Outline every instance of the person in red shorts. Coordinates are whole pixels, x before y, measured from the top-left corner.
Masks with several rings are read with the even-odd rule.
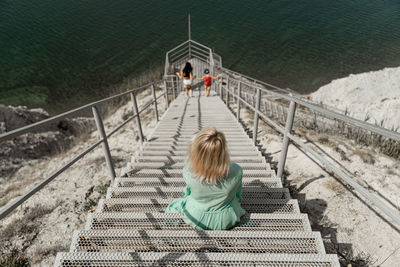
[[[207,98],[210,94],[210,91],[212,83],[212,79],[217,80],[220,76],[213,77],[213,76],[209,74],[209,70],[207,69],[206,68],[204,72],[205,74],[206,75],[200,78],[196,78],[199,80],[204,80],[205,91],[205,95]]]

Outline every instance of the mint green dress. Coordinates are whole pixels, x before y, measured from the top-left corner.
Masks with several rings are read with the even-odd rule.
[[[183,169],[183,176],[186,186],[182,193],[184,197],[174,200],[167,208],[165,213],[180,213],[184,221],[188,224],[196,228],[206,230],[223,230],[231,228],[240,221],[240,217],[247,213],[240,205],[242,190],[242,169],[237,163],[231,163],[229,172],[227,176],[223,178],[215,185],[211,184],[203,183],[193,175],[189,166],[187,164]]]

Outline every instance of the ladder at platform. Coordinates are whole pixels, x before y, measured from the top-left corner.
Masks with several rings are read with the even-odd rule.
[[[97,212],[88,214],[86,229],[74,233],[70,251],[58,253],[54,266],[339,266],[337,255],[326,255],[320,233],[311,231],[307,215],[300,213],[297,201],[290,198],[289,190],[284,188],[269,165],[224,103],[215,94],[207,98],[195,92],[193,98],[188,99],[182,94],[172,103],[141,152],[131,170],[126,176],[117,178],[108,191],[106,199],[100,200]],[[181,197],[181,192],[184,187],[182,172],[190,139],[201,129],[209,126],[215,127],[226,135],[232,161],[237,162],[243,169],[243,195],[242,206],[249,212],[241,220],[239,225],[230,230],[222,231],[209,231],[197,230],[185,224],[178,214],[165,214],[164,209],[176,198]]]

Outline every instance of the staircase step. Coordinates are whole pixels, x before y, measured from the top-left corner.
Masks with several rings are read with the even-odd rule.
[[[153,141],[155,142],[146,142],[145,146],[144,147],[145,150],[153,150],[155,147],[158,151],[158,148],[162,149],[164,147],[168,147],[168,148],[176,150],[176,149],[181,150],[183,149],[187,151],[189,147],[190,142],[179,142],[179,143],[174,141],[168,142],[159,142]],[[247,142],[235,143],[229,143],[227,144],[229,151],[242,150],[242,151],[247,150],[254,150],[257,148],[252,144],[254,143],[249,142],[245,141]]]
[[[135,159],[138,162],[181,162],[185,161],[187,157],[185,156],[140,156]],[[240,165],[241,163],[248,162],[261,163],[265,162],[265,159],[261,156],[232,156],[230,157],[231,161],[238,163]]]
[[[192,140],[193,136],[183,137],[178,136],[176,137],[150,137],[152,138],[147,141],[151,142],[189,142]],[[246,142],[250,144],[251,144],[251,140],[248,136],[230,137],[229,136],[225,138],[228,143],[237,143]]]
[[[151,150],[147,151],[147,150],[142,151],[140,154],[144,156],[187,156],[188,154],[188,149],[177,151],[171,150],[171,148],[169,148],[165,150],[159,149],[157,151]],[[242,151],[237,150],[233,151],[229,151],[229,153],[231,157],[245,156],[261,156],[260,152],[255,150],[251,151],[252,150],[246,151]]]
[[[146,147],[151,144],[154,146],[186,146],[190,143],[190,139],[184,140],[177,140],[179,141],[172,139],[165,140],[155,139],[157,140],[152,140],[147,142]],[[243,138],[242,140],[236,140],[230,141],[232,140],[227,140],[227,142],[228,148],[235,147],[242,147],[240,148],[247,149],[250,145],[250,147],[254,146],[252,141],[251,140],[247,138]]]
[[[134,169],[127,174],[127,178],[145,178],[149,177],[156,178],[182,178],[182,168],[178,169],[151,169],[143,168],[141,169]],[[243,178],[276,178],[275,172],[272,170],[255,170],[243,169]],[[123,178],[125,177],[120,177]]]
[[[192,139],[195,135],[197,133],[182,133],[181,131],[177,131],[172,133],[164,132],[155,133],[151,136],[150,140],[154,138],[175,138],[188,139]],[[245,138],[249,138],[247,135],[242,132],[230,133],[229,134],[228,132],[224,134],[226,138],[238,139]]]
[[[158,151],[171,151],[175,152],[180,151],[178,152],[183,151],[187,153],[189,146],[190,145],[186,144],[182,146],[176,146],[172,145],[172,146],[146,145],[143,152]],[[232,147],[232,145],[229,149],[230,154],[231,153],[244,152],[251,152],[255,151],[258,152],[259,150],[255,147],[253,146],[249,147],[245,150],[244,151],[243,146],[240,146]]]
[[[164,177],[149,177],[135,178],[137,177],[129,178],[125,178],[116,178],[114,183],[114,187],[154,187],[158,186],[173,187],[182,187],[187,186],[182,177],[178,178]],[[281,188],[282,184],[280,180],[276,178],[268,178],[270,179],[262,178],[263,179],[252,177],[247,177],[242,179],[243,186],[249,186],[271,188]]]
[[[226,231],[215,231],[187,230],[180,231],[164,230],[128,230],[111,229],[107,230],[90,230],[76,231],[73,238],[70,252],[181,252],[185,253],[197,251],[227,253],[231,252],[238,253],[268,253],[272,254],[281,253],[294,254],[292,253],[313,254],[326,254],[319,232],[260,231],[256,232],[246,230],[238,232]]]
[[[114,253],[93,252],[58,253],[55,262],[55,267],[75,267],[91,266],[106,267],[111,266],[115,267],[140,266],[195,266],[199,267],[224,266],[239,266],[248,267],[261,266],[270,267],[274,266],[287,267],[302,267],[306,266],[321,267],[340,267],[337,256],[336,255],[304,254],[273,254],[233,253],[207,253],[199,251],[200,252],[187,253],[177,252],[173,253],[169,252],[156,252],[134,253],[112,252]]]
[[[109,187],[108,189],[106,198],[171,198],[177,198],[182,197],[182,191],[185,187],[177,187],[173,188],[162,186],[157,187],[146,187],[120,188],[122,187],[117,188]],[[290,195],[287,188],[269,188],[247,187],[243,187],[242,192],[242,198],[264,199],[290,199]]]
[[[154,134],[155,135],[159,136],[160,135],[172,135],[172,136],[176,134],[185,135],[193,135],[197,134],[200,130],[196,128],[197,129],[195,129],[188,127],[173,127],[165,128],[167,127],[162,128],[158,127]],[[222,127],[214,127],[219,131],[224,132],[225,136],[246,135],[246,134],[242,127],[233,125],[229,127],[220,128]]]
[[[182,162],[170,163],[160,162],[137,162],[133,164],[132,165],[132,169],[136,170],[147,169],[155,169],[157,168],[161,170],[174,169],[182,169],[186,163]],[[243,169],[243,173],[245,170],[270,170],[270,167],[268,163],[262,163],[245,162],[240,164],[240,165]]]
[[[185,223],[181,217],[181,215],[176,213],[123,212],[121,213],[89,213],[87,218],[85,230],[92,230],[119,229],[158,230],[173,230],[180,231],[194,228]],[[310,232],[311,228],[306,214],[275,214],[254,213],[243,215],[239,224],[229,231],[241,231],[245,230],[258,231],[305,231]]]
[[[98,205],[97,212],[158,212],[163,213],[169,204],[174,200],[173,198],[165,199],[134,199],[114,198],[109,199],[100,199]],[[248,213],[263,213],[286,214],[295,214],[300,212],[297,200],[289,199],[244,199],[241,201],[241,205]]]

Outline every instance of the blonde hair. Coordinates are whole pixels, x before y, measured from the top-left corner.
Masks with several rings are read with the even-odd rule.
[[[225,177],[229,171],[230,163],[230,159],[226,140],[224,134],[218,131],[214,128],[205,128],[196,135],[192,141],[189,148],[189,164],[195,175],[203,182],[212,184],[216,184],[218,180]]]

